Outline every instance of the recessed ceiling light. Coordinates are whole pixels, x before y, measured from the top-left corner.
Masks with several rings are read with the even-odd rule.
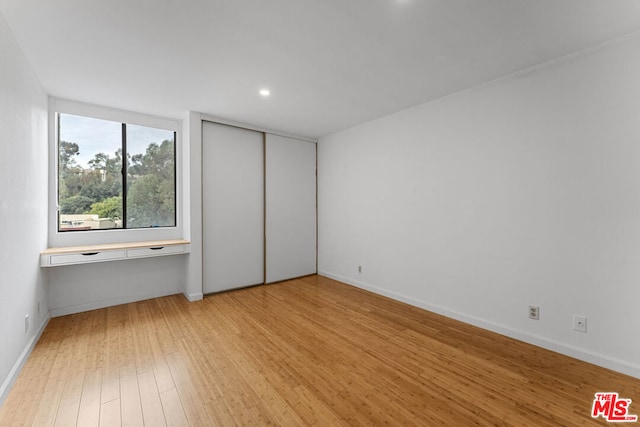
[[[261,95],[265,97],[270,95],[270,91],[266,89],[262,89],[259,91],[260,95]]]

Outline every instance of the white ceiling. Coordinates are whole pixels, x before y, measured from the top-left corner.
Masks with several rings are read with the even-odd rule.
[[[468,88],[594,45],[640,29],[640,0],[197,0],[0,0],[0,9],[46,91],[53,96],[175,118],[190,110],[303,136],[318,137]],[[257,92],[263,87],[271,90],[272,95],[264,100]]]

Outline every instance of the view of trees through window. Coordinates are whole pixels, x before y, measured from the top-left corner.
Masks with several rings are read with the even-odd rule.
[[[121,228],[141,228],[175,226],[176,219],[175,184],[175,133],[172,131],[66,114],[59,114],[58,159],[58,185],[59,231],[72,231]]]

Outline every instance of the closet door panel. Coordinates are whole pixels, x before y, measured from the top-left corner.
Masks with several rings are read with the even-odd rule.
[[[203,121],[203,154],[202,158],[203,184],[203,292],[207,293],[264,283],[264,138],[262,133],[230,126]]]
[[[265,175],[266,219],[266,282],[270,283],[316,273],[316,144],[289,138],[267,134],[266,139]]]

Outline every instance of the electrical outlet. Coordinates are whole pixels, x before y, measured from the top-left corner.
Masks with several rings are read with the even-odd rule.
[[[585,316],[575,315],[574,316],[574,323],[573,321],[574,326],[574,330],[586,333],[587,331],[587,320]]]
[[[25,319],[25,333],[27,333],[29,331],[30,315],[28,314],[26,314]]]
[[[360,264],[358,267],[358,273],[361,274],[362,274],[362,267]]]
[[[37,303],[37,312],[40,316],[41,312],[41,303],[39,300]]]
[[[529,307],[529,318],[535,320],[539,320],[539,316],[540,312],[539,306],[535,306],[531,305]]]

